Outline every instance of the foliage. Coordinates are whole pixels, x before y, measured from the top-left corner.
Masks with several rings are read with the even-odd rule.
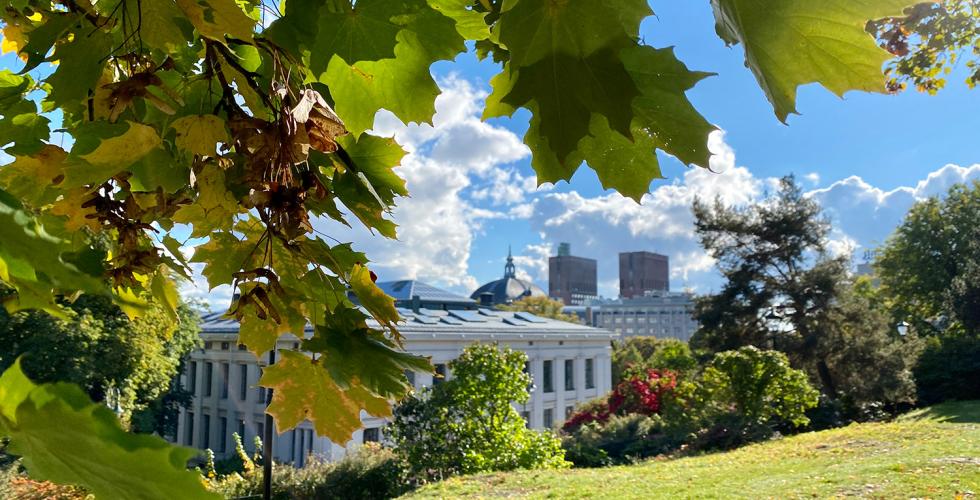
[[[809,422],[805,414],[808,409],[816,406],[819,393],[810,386],[806,374],[790,367],[788,360],[784,354],[774,351],[762,351],[750,346],[736,350],[720,353],[705,367],[701,380],[704,401],[708,402],[709,419],[722,415],[734,415],[745,427],[761,427],[770,425],[776,421],[784,421],[796,426],[805,426]]]
[[[45,481],[36,481],[29,478],[22,470],[19,463],[4,465],[0,472],[0,498],[22,500],[91,500],[93,496],[76,486],[60,485]]]
[[[876,291],[868,279],[853,280],[848,274],[849,256],[831,256],[826,246],[829,225],[815,200],[805,197],[792,178],[783,178],[779,191],[759,204],[743,208],[695,202],[696,229],[707,252],[718,260],[718,265],[727,282],[719,293],[697,298],[695,314],[701,325],[691,344],[717,353],[748,346],[785,352],[794,366],[805,370],[819,386],[831,405],[840,404],[844,419],[858,418],[869,405],[894,405],[913,401],[914,385],[910,371],[919,346],[914,340],[902,341],[895,329],[896,320],[887,314],[888,291]]]
[[[655,415],[660,413],[664,397],[677,386],[676,373],[654,369],[631,368],[616,385],[603,402],[588,405],[575,413],[564,424],[562,430],[566,432],[572,432],[582,425],[594,422],[605,423],[614,415]]]
[[[886,423],[864,423],[825,431],[804,433],[727,452],[700,454],[679,459],[656,459],[629,466],[587,470],[521,471],[457,478],[426,486],[407,498],[479,498],[502,497],[542,498],[629,498],[654,496],[660,498],[826,498],[847,497],[916,498],[969,496],[980,482],[980,471],[973,460],[964,460],[958,457],[977,457],[980,452],[980,400],[934,408],[928,414]]]
[[[972,88],[980,81],[980,67],[977,63],[977,58],[980,54],[980,28],[978,24],[980,5],[976,0],[943,0],[936,2],[922,3],[906,9],[904,17],[890,17],[870,22],[867,27],[868,31],[876,36],[883,47],[897,57],[888,63],[885,73],[888,78],[888,88],[893,91],[903,90],[908,82],[913,83],[918,91],[934,94],[945,87],[947,76],[964,60],[969,73],[965,83]]]
[[[929,338],[914,370],[919,403],[924,405],[933,404],[949,400],[965,400],[980,399],[980,337],[960,335]]]
[[[603,423],[594,422],[579,426],[572,432],[563,437],[563,446],[566,452],[566,458],[577,467],[598,467],[636,462],[636,460],[664,453],[676,448],[679,443],[667,439],[663,432],[663,421],[659,415],[628,414],[626,415],[612,415]]]
[[[562,312],[564,305],[560,300],[556,300],[545,296],[527,296],[510,304],[506,304],[498,305],[496,308],[507,311],[515,311],[528,312],[543,317],[574,323],[581,323],[580,319],[574,314],[567,314]]]
[[[85,295],[66,305],[63,318],[56,318],[39,311],[23,311],[12,313],[0,310],[0,351],[5,352],[0,364],[0,369],[7,369],[23,354],[22,365],[28,377],[38,382],[68,382],[79,384],[93,401],[104,402],[117,409],[125,423],[135,411],[140,413],[136,429],[165,435],[174,435],[180,403],[190,401],[174,383],[184,357],[199,341],[199,328],[197,315],[189,306],[181,304],[177,309],[179,323],[170,317],[161,306],[154,305],[140,317],[131,320],[105,296]]]
[[[526,356],[523,352],[491,345],[474,344],[466,348],[459,358],[450,363],[451,379],[406,399],[396,409],[393,422],[388,426],[388,434],[395,444],[398,453],[409,466],[413,482],[424,482],[460,474],[522,468],[548,468],[565,466],[560,441],[548,433],[530,430],[513,405],[528,401],[530,378],[524,371]]]
[[[613,380],[619,382],[631,368],[650,368],[671,371],[682,377],[690,374],[697,369],[698,363],[687,343],[676,339],[658,339],[654,337],[637,336],[614,342],[611,355]]]
[[[356,498],[371,499],[394,498],[408,491],[403,463],[393,450],[372,443],[368,443],[352,451],[336,462],[329,462],[313,458],[301,469],[288,464],[276,464],[273,470],[273,498],[294,500],[317,499],[352,499]],[[226,498],[240,498],[262,494],[262,470],[258,470],[227,474],[209,482],[210,489]]]
[[[396,366],[423,364],[398,358],[397,310],[371,280],[366,256],[339,242],[332,246],[318,236],[311,221],[323,216],[345,224],[353,219],[386,237],[395,237],[395,225],[388,217],[397,197],[408,194],[395,169],[405,152],[392,140],[365,133],[382,107],[407,123],[431,121],[438,89],[428,68],[437,61],[452,60],[472,43],[480,56],[504,63],[486,103],[485,118],[508,115],[523,107],[532,113],[526,140],[540,183],[570,178],[584,160],[605,186],[638,200],[660,174],[657,149],[690,164],[708,166],[707,135],[714,129],[684,95],[708,73],[690,71],[670,50],[642,45],[638,26],[651,12],[645,0],[559,2],[442,0],[309,2],[294,0],[271,6],[257,0],[180,0],[97,2],[82,0],[16,0],[2,11],[4,51],[14,51],[25,63],[19,72],[0,70],[0,128],[11,163],[0,169],[0,279],[18,290],[4,302],[9,311],[32,308],[63,314],[56,298],[80,291],[109,296],[130,316],[142,315],[150,299],[176,315],[176,291],[169,276],[191,274],[181,251],[187,230],[202,241],[193,252],[211,286],[230,285],[239,293],[228,314],[241,322],[241,339],[256,356],[273,347],[278,336],[314,325],[316,333],[304,349],[325,348],[310,359],[287,353],[262,383],[301,401],[279,400],[272,410],[284,431],[303,410],[331,438],[349,437],[360,421],[349,416],[365,409],[383,415],[382,403],[407,394],[408,380],[388,376]],[[741,0],[714,1],[720,36],[745,47],[747,65],[755,74],[781,120],[792,110],[797,85],[817,81],[839,95],[850,89],[884,91],[880,64],[888,54],[859,30],[868,19],[897,15],[914,0],[870,0],[847,10],[835,3],[783,0],[763,10]],[[349,287],[381,328],[365,328],[366,315],[346,297]],[[313,389],[283,391],[310,376]],[[61,148],[52,133],[70,136],[71,151]],[[44,63],[40,82],[26,75]],[[348,358],[359,362],[335,367]]]
[[[128,434],[122,430],[112,412],[102,404],[94,403],[75,385],[61,383],[36,385],[27,379],[16,361],[0,378],[0,431],[10,437],[9,453],[21,456],[25,467],[35,479],[78,485],[97,496],[108,498],[214,498],[204,490],[197,474],[186,469],[186,461],[197,453],[193,450],[174,447],[155,436]]]
[[[912,325],[912,330],[920,335],[964,332],[980,336],[980,271],[980,229],[976,222],[980,217],[980,181],[970,185],[954,185],[942,199],[934,197],[918,202],[912,207],[902,223],[878,252],[875,262],[875,274],[881,283],[882,293],[892,311],[894,322],[906,321]]]

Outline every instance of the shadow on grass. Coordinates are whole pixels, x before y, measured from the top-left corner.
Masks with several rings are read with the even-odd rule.
[[[900,420],[911,421],[923,420],[928,421],[955,423],[980,423],[980,400],[972,401],[958,401],[948,402],[926,408],[913,411],[901,417]]]

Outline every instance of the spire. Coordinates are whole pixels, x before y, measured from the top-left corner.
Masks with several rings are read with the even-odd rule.
[[[505,268],[504,278],[516,278],[516,269],[514,265],[513,260],[512,253],[510,245],[508,245],[508,251],[507,262]]]

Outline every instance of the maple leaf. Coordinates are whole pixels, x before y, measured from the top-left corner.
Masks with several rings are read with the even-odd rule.
[[[200,34],[204,37],[214,40],[224,42],[226,35],[240,40],[247,41],[251,40],[256,21],[248,16],[239,6],[235,0],[176,0],[177,5],[184,13]]]
[[[77,131],[75,144],[69,154],[65,171],[64,188],[71,188],[86,185],[99,185],[120,172],[124,171],[151,151],[159,147],[162,141],[154,128],[141,123],[129,121],[123,123],[113,124],[105,121],[89,122]]]
[[[394,304],[394,299],[385,294],[375,283],[368,268],[359,264],[355,264],[348,279],[353,291],[362,305],[368,310],[377,321],[397,334],[395,324],[400,318]]]
[[[258,384],[273,390],[272,401],[267,410],[275,419],[277,432],[283,432],[308,419],[312,423],[317,434],[326,437],[336,443],[345,443],[351,439],[353,432],[363,426],[359,414],[363,410],[376,417],[386,417],[392,414],[387,400],[372,393],[362,386],[353,384],[346,391],[338,385],[320,360],[314,361],[302,353],[290,351],[280,351],[281,358],[275,364],[264,369]]]
[[[53,215],[66,217],[64,225],[66,231],[77,231],[86,227],[95,232],[102,231],[102,224],[96,216],[98,210],[92,205],[84,206],[92,199],[92,195],[86,187],[80,187],[61,191],[61,196],[51,205],[50,212]]]
[[[230,229],[232,225],[234,215],[241,212],[242,208],[232,194],[225,186],[225,175],[222,169],[216,165],[208,163],[197,176],[198,192],[198,198],[191,204],[183,206],[173,215],[173,222],[193,225],[192,237],[204,237],[217,230]]]
[[[432,372],[432,367],[427,358],[395,350],[393,345],[379,332],[368,327],[365,316],[359,309],[339,307],[325,317],[324,323],[315,327],[313,337],[302,342],[304,350],[322,355],[322,362],[334,381],[344,388],[360,383],[375,394],[388,399],[402,398],[411,388],[405,376],[405,371]]]
[[[105,55],[112,50],[112,40],[104,31],[78,27],[71,32],[71,41],[58,45],[53,56],[58,62],[55,71],[44,81],[52,87],[46,99],[60,106],[77,106],[89,98],[89,92],[94,90],[102,74],[106,61]],[[29,36],[33,35],[33,30]]]
[[[176,132],[175,145],[179,148],[189,152],[194,155],[215,157],[218,143],[226,144],[230,142],[230,137],[224,120],[215,115],[192,115],[179,118],[170,125]]]
[[[384,205],[392,205],[396,196],[407,196],[408,192],[406,188],[405,180],[394,173],[394,168],[400,164],[407,152],[393,139],[366,134],[356,139],[350,136],[341,137],[338,141],[348,155],[348,160],[353,162],[353,167],[359,173],[363,173],[374,192],[381,200]]]
[[[718,35],[729,44],[741,43],[745,48],[746,65],[752,70],[780,120],[785,123],[789,113],[797,113],[795,103],[797,86],[817,82],[840,97],[850,89],[882,93],[886,90],[882,64],[893,56],[878,45],[865,28],[867,21],[887,17],[901,17],[904,9],[918,2],[914,0],[828,0],[819,2],[806,0],[712,0]]]
[[[24,375],[18,360],[0,376],[0,427],[10,439],[9,450],[17,455],[33,478],[78,485],[100,498],[187,499],[218,499],[217,495],[206,490],[196,471],[187,469],[187,461],[199,452],[194,450],[172,446],[161,438],[145,434],[130,434],[123,431],[112,411],[103,404],[93,403],[77,386],[63,383],[35,385]]]
[[[15,157],[13,162],[0,168],[0,186],[16,197],[25,202],[36,207],[42,206],[54,200],[57,196],[58,191],[53,186],[61,181],[64,174],[64,163],[68,153],[56,145],[46,145],[36,154]]]

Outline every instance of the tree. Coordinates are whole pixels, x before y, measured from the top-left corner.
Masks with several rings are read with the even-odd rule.
[[[12,0],[1,13],[5,49],[18,53],[25,67],[0,72],[0,136],[12,161],[0,169],[0,278],[18,291],[4,303],[10,310],[39,308],[60,314],[59,299],[79,291],[110,296],[128,315],[139,315],[150,299],[176,313],[171,273],[190,274],[180,246],[200,240],[193,255],[211,286],[232,285],[239,297],[228,311],[241,322],[240,339],[256,356],[272,348],[280,335],[315,325],[315,336],[303,345],[314,357],[287,350],[261,380],[278,398],[270,408],[282,432],[308,415],[319,433],[343,442],[355,430],[361,409],[386,417],[391,402],[411,390],[405,378],[392,375],[424,366],[425,360],[401,354],[395,304],[374,285],[367,257],[342,242],[332,245],[315,232],[312,221],[321,216],[345,223],[353,219],[385,237],[395,237],[395,224],[385,216],[407,189],[395,169],[405,152],[392,140],[365,133],[382,107],[408,123],[431,121],[438,89],[428,69],[436,61],[453,59],[471,44],[480,56],[502,63],[483,117],[510,116],[520,107],[532,113],[526,138],[539,183],[570,179],[583,161],[595,170],[602,185],[639,200],[660,172],[655,153],[658,149],[693,165],[708,166],[707,135],[715,129],[690,103],[684,93],[710,74],[690,70],[668,49],[643,45],[638,26],[652,12],[645,0],[546,2],[539,0],[436,0],[332,2],[201,0],[92,2],[88,0]],[[728,44],[743,44],[747,63],[782,122],[794,111],[797,86],[817,81],[833,92],[885,90],[881,64],[889,57],[863,29],[868,20],[898,15],[915,0],[873,0],[845,10],[820,2],[785,0],[764,9],[740,0],[712,0],[719,34]],[[32,473],[92,484],[73,464],[37,459]],[[7,430],[25,440],[28,427],[10,419],[28,399],[4,400],[0,415]],[[7,382],[41,395],[53,388],[30,385],[13,372]],[[168,452],[144,440],[130,442],[122,450]],[[314,381],[319,393],[312,397],[297,381]],[[119,459],[114,462],[120,471],[143,461]],[[151,492],[156,484],[147,481],[131,487]],[[44,63],[42,82],[28,75]],[[347,299],[351,289],[367,314]],[[366,327],[369,314],[381,328]],[[109,484],[99,494],[115,496]],[[342,404],[315,404],[326,399]]]
[[[575,315],[562,312],[564,305],[561,301],[542,296],[528,296],[509,304],[505,304],[497,306],[500,310],[529,312],[538,316],[574,323],[581,323],[580,319]]]
[[[976,0],[943,0],[938,2],[922,3],[906,9],[905,16],[885,18],[868,23],[868,31],[877,37],[883,48],[898,57],[887,64],[885,73],[888,78],[888,88],[894,92],[904,89],[907,81],[913,83],[918,91],[934,94],[946,86],[946,78],[959,63],[966,59],[965,67],[971,71],[965,82],[971,89],[980,81],[980,66],[976,63],[980,53],[980,18],[977,14],[980,9],[980,3]]]
[[[824,394],[833,400],[842,400],[856,409],[870,403],[892,404],[911,401],[913,392],[910,369],[916,346],[902,342],[867,281],[854,284],[848,273],[849,255],[831,256],[826,248],[829,225],[817,203],[804,195],[792,178],[783,178],[778,192],[757,204],[746,207],[727,207],[718,202],[708,204],[698,200],[694,207],[696,230],[706,251],[718,261],[718,266],[726,282],[719,293],[698,298],[694,309],[701,326],[692,339],[692,345],[714,352],[728,351],[748,346],[785,352],[794,367],[805,370],[818,384]]]
[[[0,369],[6,370],[19,358],[26,374],[33,380],[40,382],[72,382],[82,387],[93,401],[106,403],[116,409],[123,421],[128,422],[135,411],[141,413],[141,419],[151,418],[165,425],[140,425],[141,430],[172,436],[178,407],[163,403],[186,400],[178,392],[172,395],[174,381],[179,373],[183,359],[199,342],[199,324],[197,315],[188,305],[178,306],[179,323],[170,318],[161,307],[156,306],[139,318],[131,320],[105,296],[84,295],[66,306],[65,318],[56,318],[39,311],[22,311],[11,314],[0,309],[0,351],[5,355],[0,361]],[[151,406],[160,412],[146,413]]]
[[[954,185],[943,198],[933,197],[916,203],[893,234],[879,250],[874,264],[875,274],[881,283],[882,295],[886,298],[896,323],[906,320],[920,335],[968,333],[975,336],[980,334],[980,272],[980,229],[975,221],[980,220],[980,181],[970,185]]]
[[[429,389],[420,395],[410,396],[396,408],[394,421],[388,427],[389,434],[409,466],[416,481],[441,479],[452,475],[523,468],[549,468],[566,466],[559,440],[549,433],[530,430],[513,405],[528,402],[530,378],[523,370],[527,359],[523,352],[491,345],[474,344],[464,350],[460,357],[449,364],[453,378]]]
[[[689,375],[698,367],[698,363],[686,342],[675,339],[658,339],[654,337],[638,336],[614,342],[611,355],[613,380],[614,384],[622,380],[631,369],[647,369],[668,370],[682,377]]]

